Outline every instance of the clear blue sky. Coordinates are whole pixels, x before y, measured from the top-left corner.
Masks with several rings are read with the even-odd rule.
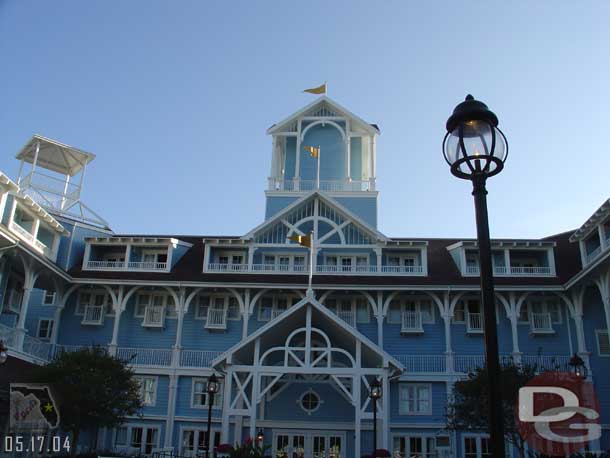
[[[98,154],[87,174],[83,200],[109,221],[116,232],[241,235],[261,222],[264,214],[264,189],[269,171],[270,138],[264,134],[267,127],[313,100],[299,91],[328,80],[329,96],[381,129],[378,145],[379,229],[390,236],[469,237],[476,235],[469,183],[452,177],[440,153],[445,120],[468,91],[487,103],[498,115],[511,149],[505,172],[489,181],[490,226],[493,237],[539,237],[579,227],[610,194],[610,3],[561,1],[514,2],[452,1],[317,2],[257,1],[54,1],[0,0],[0,169],[15,178],[19,166],[13,155],[35,132]]]

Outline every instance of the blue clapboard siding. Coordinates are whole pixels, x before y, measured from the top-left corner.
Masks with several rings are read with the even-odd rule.
[[[182,337],[182,347],[189,349],[221,351],[226,350],[235,344],[240,341],[242,333],[242,320],[227,320],[227,330],[211,330],[205,329],[205,320],[195,319],[195,307],[193,304],[185,316],[184,321]]]
[[[401,382],[391,384],[390,389],[390,409],[391,421],[396,424],[415,423],[444,423],[446,418],[446,409],[447,391],[446,384],[441,382],[430,382],[432,389],[432,407],[430,415],[399,415],[399,383],[409,383],[401,381]]]
[[[71,295],[65,308],[62,312],[58,337],[58,343],[64,345],[106,345],[111,341],[113,329],[114,317],[108,314],[105,315],[104,323],[100,326],[82,325],[82,315],[75,315],[75,311],[78,294]]]
[[[38,289],[33,289],[31,293],[25,325],[28,334],[35,336],[37,335],[38,325],[40,319],[53,319],[55,309],[55,305],[43,305],[44,290]]]
[[[193,379],[198,377],[193,377],[185,376],[179,378],[178,383],[176,402],[176,416],[204,418],[207,420],[207,415],[208,411],[207,407],[203,408],[196,408],[192,407],[192,395]],[[215,406],[212,410],[213,417],[220,416],[220,409]],[[222,393],[220,396],[219,406],[222,407]]]
[[[143,317],[134,317],[135,303],[136,298],[132,296],[126,309],[122,314],[119,326],[119,332],[118,345],[126,347],[168,348],[170,348],[174,345],[176,340],[177,322],[176,318],[171,319],[166,316],[163,328],[142,327]]]
[[[150,406],[144,406],[141,412],[145,415],[166,415],[168,406],[169,384],[169,377],[164,375],[159,375],[157,380],[156,397],[156,401],[154,405]],[[152,373],[150,374],[141,374],[144,376],[156,376]]]
[[[428,355],[441,354],[445,352],[444,323],[439,317],[437,311],[435,311],[435,324],[423,324],[424,334],[413,334],[401,335],[401,324],[397,324],[387,323],[387,316],[384,324],[383,347],[389,353],[394,355],[399,354],[424,354]]]
[[[291,197],[270,196],[266,198],[266,203],[265,220],[273,216],[282,210],[293,202],[298,198],[297,196]]]
[[[366,222],[366,223],[375,228],[377,227],[377,197],[336,197],[335,200],[350,211],[352,213]]]

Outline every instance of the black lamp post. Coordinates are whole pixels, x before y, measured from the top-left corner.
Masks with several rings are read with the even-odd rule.
[[[7,352],[8,350],[3,341],[0,340],[0,365],[1,365],[7,362],[8,356]]]
[[[578,354],[574,353],[568,364],[572,369],[573,373],[579,378],[586,379],[588,374],[587,368],[583,360]]]
[[[208,411],[207,434],[207,439],[206,443],[205,454],[206,458],[209,458],[209,452],[210,444],[212,440],[211,435],[211,419],[212,407],[214,403],[214,398],[216,394],[219,390],[219,384],[216,375],[212,374],[208,379],[206,389],[208,397]]]
[[[457,105],[446,124],[447,132],[443,142],[443,150],[445,158],[455,176],[472,181],[475,205],[480,272],[481,300],[483,308],[485,348],[489,385],[489,428],[492,458],[504,457],[504,433],[501,390],[500,385],[501,377],[498,348],[491,250],[488,220],[486,179],[502,171],[508,152],[508,146],[505,136],[497,127],[499,118],[483,103],[474,99],[471,95],[467,95],[465,101]]]
[[[373,449],[372,458],[375,458],[377,447],[377,402],[382,396],[382,387],[380,382],[377,378],[370,384],[370,389],[369,396],[372,401],[373,417]]]

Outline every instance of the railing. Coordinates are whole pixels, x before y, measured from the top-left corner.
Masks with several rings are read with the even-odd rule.
[[[251,271],[258,272],[296,272],[300,273],[304,272],[308,272],[308,266],[301,264],[253,264],[251,267]]]
[[[17,336],[17,332],[15,328],[0,324],[0,340],[4,342],[7,347],[14,347],[16,343]]]
[[[279,316],[287,310],[288,309],[272,309],[271,312],[270,318],[273,319],[274,319]]]
[[[276,178],[269,178],[269,191],[312,191],[318,189],[322,191],[332,192],[351,191],[375,191],[375,179],[365,180],[319,180],[308,180],[292,179],[284,180]]]
[[[571,357],[566,355],[522,355],[521,358],[522,365],[533,366],[537,367],[537,372],[548,371],[570,371],[569,360],[570,362]]]
[[[128,269],[143,270],[167,270],[167,266],[168,266],[167,262],[142,261],[138,262],[134,261],[131,261],[127,263],[128,265]]]
[[[478,368],[482,368],[485,367],[485,359],[484,355],[454,355],[454,370],[457,372],[467,373],[473,371]]]
[[[51,356],[53,348],[53,344],[41,340],[26,334],[24,337],[23,346],[23,352],[27,354],[35,357],[41,360],[47,361]]]
[[[124,261],[115,261],[93,260],[89,260],[86,265],[87,265],[87,269],[95,270],[96,269],[122,269],[126,266]]]
[[[80,324],[89,325],[99,325],[103,324],[104,316],[104,305],[86,305],[85,308],[83,318]]]
[[[180,367],[193,367],[195,368],[210,367],[212,361],[222,352],[216,351],[190,350],[181,350],[180,357]]]
[[[587,263],[589,263],[599,256],[602,250],[601,246],[599,246],[591,252],[587,254],[586,254],[585,258]]]
[[[406,355],[403,354],[399,355],[393,355],[399,362],[405,366],[405,370],[407,373],[418,372],[445,372],[446,368],[446,359],[445,355]]]
[[[172,359],[172,349],[158,349],[142,348],[122,347],[118,347],[116,353],[117,358],[128,361],[131,365],[152,366],[158,366],[162,367],[171,365]]]
[[[481,313],[467,313],[467,332],[472,333],[479,333],[483,332],[483,322]]]
[[[354,311],[348,310],[341,310],[337,311],[337,316],[351,326],[355,326],[356,321],[355,319],[355,315]]]
[[[217,309],[210,307],[208,307],[207,317],[205,327],[209,329],[226,329],[227,325],[227,309]]]
[[[526,267],[510,266],[510,274],[508,274],[506,266],[493,266],[493,274],[500,276],[506,275],[517,276],[551,276],[552,272],[551,268],[547,266]],[[479,266],[466,266],[465,270],[465,274],[470,275],[480,275],[480,270]]]
[[[55,259],[56,253],[50,248],[42,242],[35,237],[34,235],[14,221],[10,221],[9,228],[14,232],[20,237],[32,245],[36,249],[42,253],[46,256],[50,258]]]
[[[551,314],[547,312],[548,313],[530,313],[530,329],[532,333],[553,333],[554,331],[552,325]]]
[[[148,305],[145,309],[144,319],[141,326],[148,327],[163,327],[165,311],[164,306],[156,305]]]
[[[424,266],[387,266],[385,265],[380,268],[376,265],[317,265],[315,270],[317,273],[332,274],[376,274],[380,273],[386,275],[396,274],[411,275],[420,275],[424,273]],[[237,264],[209,263],[206,270],[210,272],[246,272],[279,273],[305,273],[309,271],[309,266],[302,264],[254,264],[250,265],[246,264]]]
[[[423,266],[419,265],[409,266],[392,266],[384,265],[380,267],[382,273],[406,273],[419,274],[423,273]]]
[[[91,348],[90,346],[84,345],[61,345],[55,344],[52,349],[50,355],[50,360],[56,357],[62,353],[67,353],[79,351],[86,348]]]
[[[208,266],[208,270],[212,271],[221,272],[241,272],[248,271],[248,264],[239,264],[217,263],[209,263]]]
[[[422,314],[418,311],[402,311],[402,318],[401,333],[419,333],[423,332],[422,321]]]

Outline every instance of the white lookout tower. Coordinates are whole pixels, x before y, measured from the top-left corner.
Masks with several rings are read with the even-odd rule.
[[[18,184],[22,191],[26,193],[39,204],[52,213],[89,224],[109,229],[108,223],[100,216],[84,204],[80,199],[86,167],[88,163],[95,159],[95,155],[35,134],[16,156],[21,162],[19,170]],[[23,169],[26,163],[31,165],[29,172]]]

